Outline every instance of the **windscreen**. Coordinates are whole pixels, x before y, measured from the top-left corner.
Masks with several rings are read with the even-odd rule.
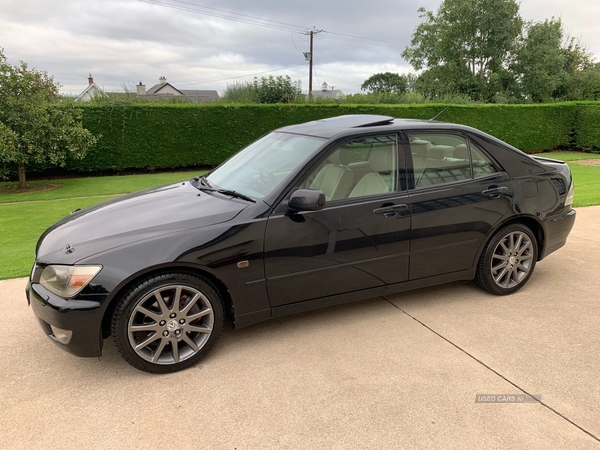
[[[232,157],[212,172],[207,178],[210,183],[216,187],[233,190],[253,198],[260,199],[266,196],[283,183],[285,179],[301,165],[312,157],[323,144],[325,140],[321,138],[277,132],[273,132],[256,141]]]

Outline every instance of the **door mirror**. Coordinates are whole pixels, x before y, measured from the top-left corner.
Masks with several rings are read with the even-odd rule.
[[[289,209],[293,211],[314,211],[322,209],[325,205],[326,200],[325,195],[322,191],[311,189],[299,189],[292,194],[288,204]]]

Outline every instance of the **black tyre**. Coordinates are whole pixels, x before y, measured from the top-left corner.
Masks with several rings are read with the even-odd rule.
[[[538,248],[537,241],[532,231],[527,227],[521,224],[511,224],[498,231],[486,245],[478,264],[475,281],[481,288],[493,294],[500,295],[511,294],[524,286],[533,273],[538,255]]]
[[[119,352],[129,364],[143,371],[154,373],[169,373],[187,368],[198,362],[217,341],[223,326],[223,302],[217,291],[208,281],[192,272],[182,271],[176,271],[143,278],[124,294],[112,317],[112,335]]]

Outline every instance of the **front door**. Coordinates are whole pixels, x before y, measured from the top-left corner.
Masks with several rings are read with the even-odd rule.
[[[410,223],[407,190],[398,181],[404,170],[404,164],[398,164],[397,135],[386,135],[359,138],[347,141],[334,148],[304,179],[298,182],[294,188],[309,188],[323,190],[328,200],[323,210],[290,214],[285,207],[277,208],[268,220],[265,239],[265,270],[270,301],[273,307],[400,282],[408,280]]]

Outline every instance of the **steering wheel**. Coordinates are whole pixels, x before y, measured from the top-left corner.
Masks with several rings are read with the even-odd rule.
[[[271,185],[271,188],[274,188],[278,183],[275,177],[268,167],[264,165],[259,165],[258,170],[259,179]]]

